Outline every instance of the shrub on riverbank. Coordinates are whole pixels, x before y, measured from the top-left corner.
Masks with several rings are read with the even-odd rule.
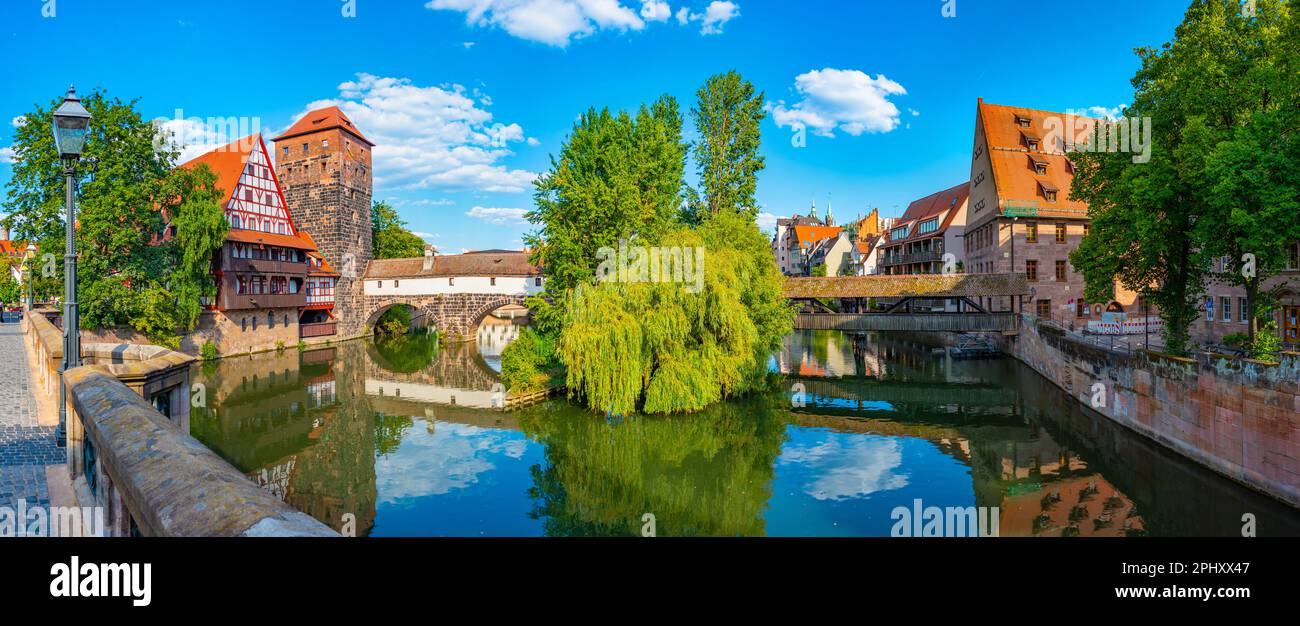
[[[562,380],[562,366],[556,359],[554,341],[530,329],[523,329],[518,337],[502,354],[501,380],[509,390],[522,393],[544,390],[553,380]]]

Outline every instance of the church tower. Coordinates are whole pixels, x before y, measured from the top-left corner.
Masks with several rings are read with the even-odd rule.
[[[372,184],[372,150],[374,146],[336,105],[309,112],[283,133],[273,139],[275,143],[276,170],[287,205],[297,226],[312,237],[329,264],[341,274],[335,292],[335,315],[339,324],[339,338],[353,337],[365,331],[364,304],[362,281],[369,262],[373,258],[371,228]]]

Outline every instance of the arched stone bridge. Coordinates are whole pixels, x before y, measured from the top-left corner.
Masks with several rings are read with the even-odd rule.
[[[429,255],[422,258],[373,260],[369,263],[364,279],[361,311],[368,327],[372,328],[384,312],[398,305],[409,306],[416,311],[414,319],[439,330],[442,335],[453,341],[472,340],[481,321],[495,310],[508,305],[524,306],[526,297],[543,291],[543,278],[539,269],[528,262],[528,254],[524,252],[493,250],[455,255]]]
[[[439,294],[424,296],[365,296],[366,325],[372,328],[384,312],[397,305],[407,305],[416,310],[413,320],[423,320],[426,325],[434,327],[445,337],[454,341],[473,339],[478,325],[487,315],[504,306],[513,305],[524,306],[525,295],[477,294]]]

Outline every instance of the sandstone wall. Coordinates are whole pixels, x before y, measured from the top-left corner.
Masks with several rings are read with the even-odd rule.
[[[1091,409],[1212,469],[1291,504],[1300,507],[1300,353],[1284,353],[1277,365],[1207,353],[1188,359],[1153,353],[1117,354],[1076,340],[1058,328],[1022,317],[1019,335],[1006,340],[1005,349]]]

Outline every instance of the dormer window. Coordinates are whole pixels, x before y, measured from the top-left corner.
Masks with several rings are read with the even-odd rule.
[[[1036,133],[1029,131],[1022,131],[1022,143],[1030,150],[1038,150],[1042,142]]]
[[[1030,128],[1032,119],[1029,116],[1020,114],[1015,114],[1015,121],[1016,125],[1022,128]]]
[[[1035,154],[1031,153],[1029,156],[1030,165],[1036,174],[1043,175],[1047,173],[1048,165],[1048,160],[1043,156],[1039,154]]]
[[[1058,188],[1047,181],[1038,181],[1039,188],[1045,200],[1049,202],[1056,202],[1057,200]]]

